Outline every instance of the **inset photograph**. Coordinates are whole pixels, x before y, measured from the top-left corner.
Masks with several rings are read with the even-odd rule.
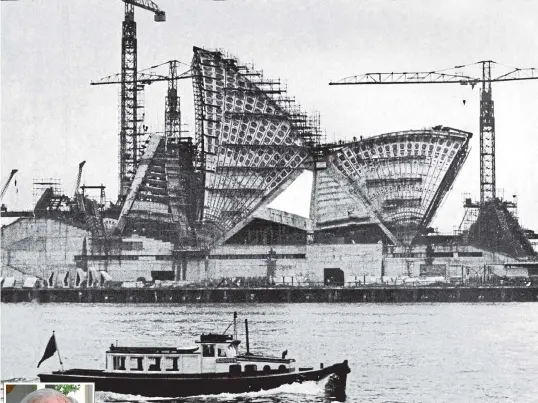
[[[4,393],[4,402],[9,403],[94,403],[94,398],[95,388],[93,383],[83,383],[73,384],[59,383],[55,384],[35,383],[6,383],[3,385]]]

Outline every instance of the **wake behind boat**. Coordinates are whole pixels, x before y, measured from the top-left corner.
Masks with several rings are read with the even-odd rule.
[[[286,358],[287,350],[279,357],[249,353],[248,323],[245,319],[246,337],[246,352],[242,353],[238,350],[241,342],[237,339],[236,314],[234,314],[234,335],[220,334],[202,334],[195,343],[199,345],[192,348],[160,347],[121,347],[112,345],[106,353],[106,366],[104,370],[84,369],[71,369],[39,374],[40,382],[68,383],[94,382],[96,391],[106,391],[124,394],[131,394],[149,397],[181,397],[227,393],[241,393],[273,389],[283,385],[308,381],[320,381],[330,376],[327,393],[336,397],[345,396],[347,375],[350,371],[347,361],[324,367],[321,363],[319,369],[309,368],[296,368],[294,359]],[[44,359],[52,356],[50,347],[54,334],[45,352]]]

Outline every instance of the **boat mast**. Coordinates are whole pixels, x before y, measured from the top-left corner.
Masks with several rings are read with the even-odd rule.
[[[237,312],[234,312],[233,327],[234,325],[234,340],[237,340],[237,326],[236,322],[237,318]]]
[[[249,338],[248,325],[248,321],[249,320],[245,319],[245,323],[246,341],[246,348],[247,350],[246,355],[250,355],[249,344]]]

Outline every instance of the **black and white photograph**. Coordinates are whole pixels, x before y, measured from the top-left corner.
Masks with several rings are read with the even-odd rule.
[[[94,403],[94,384],[87,383],[69,384],[60,383],[56,384],[28,383],[6,383],[2,385],[5,393],[2,395],[5,403]]]
[[[5,403],[113,403],[516,402],[538,402],[538,48],[536,1],[318,0],[0,0],[0,214],[1,218],[0,313],[0,377]]]

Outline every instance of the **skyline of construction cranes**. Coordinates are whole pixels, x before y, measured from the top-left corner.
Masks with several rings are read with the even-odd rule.
[[[471,23],[472,11],[463,16],[452,7],[419,5],[403,10],[383,1],[378,4],[339,2],[329,5],[320,1],[286,4],[286,14],[279,13],[278,2],[235,4],[231,2],[199,2],[186,8],[187,2],[160,0],[159,5],[167,14],[166,24],[154,24],[152,16],[137,13],[139,66],[145,67],[167,60],[189,61],[193,45],[209,48],[224,48],[264,68],[268,76],[285,78],[290,93],[300,100],[306,112],[321,111],[321,127],[326,128],[328,141],[372,136],[386,132],[413,129],[442,124],[473,132],[470,156],[435,222],[448,231],[462,214],[462,194],[472,192],[477,199],[476,179],[478,168],[478,91],[470,88],[412,89],[365,89],[350,96],[349,90],[330,89],[326,82],[359,71],[386,71],[388,67],[411,71],[420,70],[423,66],[442,67],[457,61],[491,59],[511,65],[529,67],[538,65],[538,61],[530,50],[536,47],[536,40],[526,34],[532,27],[531,10],[510,10],[502,16],[518,23],[502,33],[496,29],[503,1],[487,10],[491,17],[478,26]],[[51,5],[17,2],[2,3],[3,20],[2,35],[11,39],[2,45],[2,88],[4,101],[2,107],[2,179],[6,179],[11,169],[18,168],[18,183],[31,189],[31,179],[42,175],[61,178],[65,189],[71,189],[79,162],[86,159],[83,184],[106,183],[108,199],[116,194],[117,171],[118,91],[90,87],[88,82],[119,70],[122,2],[97,1],[91,6],[58,1]],[[519,214],[525,226],[538,228],[537,197],[531,185],[538,182],[532,149],[538,149],[535,83],[523,88],[495,87],[497,133],[508,133],[497,139],[497,165],[508,167],[497,173],[497,187],[505,189],[505,195],[518,194]],[[164,85],[151,85],[146,90],[146,123],[154,130],[164,130]],[[181,99],[182,122],[189,124],[184,128],[194,134],[194,113],[191,84],[179,82],[178,89]],[[6,199],[10,204],[32,201],[21,189],[18,196],[7,192]],[[20,34],[17,23],[24,17],[28,29]],[[481,10],[479,3],[466,9]]]

